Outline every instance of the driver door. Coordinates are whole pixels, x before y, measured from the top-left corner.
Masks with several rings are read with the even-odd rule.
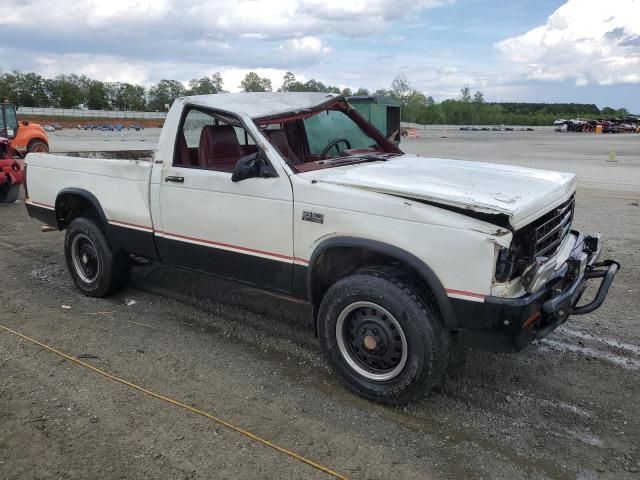
[[[237,182],[230,181],[237,160],[258,150],[256,142],[237,119],[198,108],[187,107],[178,131],[173,159],[165,159],[159,189],[161,228],[156,235],[161,258],[167,263],[254,284],[261,287],[290,292],[292,287],[293,255],[293,199],[291,185],[287,176],[279,172],[279,176],[271,178],[251,178]]]

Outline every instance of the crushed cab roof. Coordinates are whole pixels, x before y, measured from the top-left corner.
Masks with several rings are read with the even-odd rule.
[[[337,98],[336,94],[309,92],[250,92],[246,93],[237,93],[217,94],[182,97],[177,100],[185,104],[195,105],[224,111],[237,114],[243,113],[254,119],[269,117],[283,114],[296,113],[317,107]]]

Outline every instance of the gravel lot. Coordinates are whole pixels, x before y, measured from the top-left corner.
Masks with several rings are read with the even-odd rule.
[[[64,264],[61,233],[40,233],[39,222],[28,218],[22,202],[0,206],[0,269],[2,273],[0,324],[14,329],[133,382],[216,415],[352,478],[378,479],[397,478],[611,479],[640,478],[640,331],[638,319],[640,272],[640,135],[587,135],[546,132],[450,132],[431,131],[426,138],[403,141],[405,151],[434,156],[487,160],[579,173],[576,228],[604,232],[606,256],[618,259],[624,266],[605,305],[593,314],[574,318],[546,339],[513,356],[454,348],[445,386],[422,401],[402,409],[386,408],[351,395],[329,371],[311,331],[309,309],[247,287],[158,266],[136,268],[130,288],[111,299],[84,298],[73,288]],[[329,478],[322,473],[208,420],[109,380],[4,331],[0,337],[0,479],[137,478]],[[51,136],[52,148],[57,151],[151,149],[159,132],[148,129],[124,134],[63,131]],[[607,162],[612,147],[618,161]]]

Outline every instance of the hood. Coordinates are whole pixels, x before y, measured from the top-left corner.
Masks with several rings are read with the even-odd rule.
[[[576,179],[574,174],[498,164],[402,155],[383,162],[367,163],[319,170],[303,173],[301,177],[320,182],[364,189],[381,193],[404,197],[483,214],[506,215],[512,228],[518,229],[535,220],[566,200],[575,191]]]

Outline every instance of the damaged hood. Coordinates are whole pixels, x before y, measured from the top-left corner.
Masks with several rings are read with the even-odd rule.
[[[543,215],[568,198],[575,190],[576,179],[575,174],[526,168],[507,165],[402,155],[383,162],[365,163],[318,170],[300,174],[304,178],[320,182],[357,188],[429,202],[480,213],[506,215],[511,225],[517,230]]]

